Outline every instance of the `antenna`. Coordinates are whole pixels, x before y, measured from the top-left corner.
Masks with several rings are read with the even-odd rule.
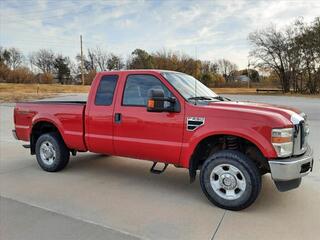
[[[195,99],[195,105],[197,105],[197,98],[196,100],[197,94],[197,79],[193,78],[195,79],[194,93],[195,97],[194,95]]]
[[[81,56],[80,54],[81,58],[81,73],[82,85],[85,85],[84,76],[84,67],[83,52],[82,37],[82,35],[80,35],[80,44]]]
[[[195,97],[194,101],[194,105],[197,105],[197,98],[196,100],[197,96],[197,81],[198,81],[195,77],[194,79],[194,97]],[[194,48],[194,52],[196,60],[197,62],[198,60],[198,53],[197,44]]]
[[[197,94],[197,80],[198,79],[194,78],[195,80],[194,93],[195,97],[194,95],[195,99],[195,105],[197,105],[197,98],[196,100]],[[197,62],[197,46],[195,46],[195,59]]]

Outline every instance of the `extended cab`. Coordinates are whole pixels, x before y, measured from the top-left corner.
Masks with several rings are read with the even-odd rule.
[[[52,172],[62,170],[68,163],[70,154],[87,151],[154,161],[150,172],[157,173],[163,172],[168,164],[188,169],[191,182],[195,179],[197,170],[200,170],[200,182],[202,190],[209,200],[219,207],[232,210],[241,210],[252,204],[259,194],[261,187],[261,175],[270,173],[278,189],[284,191],[299,187],[302,177],[312,171],[313,161],[312,152],[307,142],[309,129],[306,115],[298,110],[271,105],[245,102],[235,102],[217,95],[193,77],[182,73],[162,70],[128,70],[124,71],[99,72],[92,83],[87,102],[41,102],[17,103],[14,112],[14,135],[17,139],[29,142],[31,154],[35,154],[39,164],[44,170]],[[159,170],[155,165],[159,162],[164,163],[164,168]]]

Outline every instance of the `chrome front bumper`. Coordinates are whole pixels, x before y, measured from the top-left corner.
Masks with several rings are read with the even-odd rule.
[[[288,181],[298,179],[308,174],[312,171],[313,163],[313,154],[312,149],[308,146],[306,151],[303,155],[294,157],[291,157],[287,159],[280,159],[270,160],[269,163],[272,179],[275,181]]]

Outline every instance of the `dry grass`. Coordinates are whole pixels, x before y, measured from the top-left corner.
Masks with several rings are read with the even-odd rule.
[[[218,94],[256,94],[256,88],[212,88],[213,91]]]
[[[213,91],[218,94],[229,94],[248,95],[263,95],[282,96],[288,96],[301,97],[316,98],[320,98],[320,94],[312,95],[308,94],[292,93],[288,93],[274,92],[276,93],[268,92],[261,92],[257,93],[256,90],[256,88],[212,88]]]
[[[60,93],[88,93],[90,86],[74,85],[49,84],[20,84],[4,83],[0,83],[0,102],[13,102],[32,99],[39,99],[48,97],[56,95]]]

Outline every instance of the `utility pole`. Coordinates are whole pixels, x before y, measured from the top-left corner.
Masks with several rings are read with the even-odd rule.
[[[82,85],[86,84],[85,83],[84,80],[84,65],[83,54],[82,39],[82,35],[80,35],[80,40],[81,56],[81,73]]]

